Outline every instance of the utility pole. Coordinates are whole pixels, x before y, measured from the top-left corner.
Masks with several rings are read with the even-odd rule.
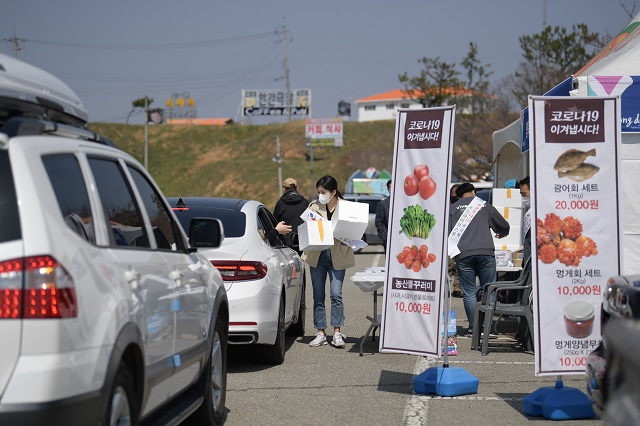
[[[543,30],[546,28],[547,24],[547,0],[543,0]]]
[[[284,49],[284,66],[286,86],[286,104],[288,112],[288,121],[291,122],[291,109],[290,100],[291,96],[289,75],[288,54],[288,49],[287,30],[285,24],[285,19],[283,16],[283,27]]]
[[[21,38],[17,38],[15,30],[15,26],[14,28],[14,33],[13,37],[7,39],[7,38],[3,39],[3,41],[8,42],[12,45],[12,49],[14,57],[18,57],[18,52],[22,50],[22,46],[21,43],[26,41],[27,40]]]
[[[144,118],[145,122],[144,139],[144,164],[145,170],[148,170],[148,112],[147,114],[148,106],[148,97],[149,96],[145,95],[145,99]]]
[[[311,138],[307,139],[310,150],[310,177],[311,185],[310,200],[316,199],[315,198],[315,190],[313,172],[314,151],[313,146],[313,142]]]
[[[282,182],[282,170],[281,165],[282,161],[280,153],[280,139],[278,134],[276,138],[277,150],[276,155],[271,159],[275,162],[278,163],[278,177],[279,191],[279,195],[282,196],[283,189]]]

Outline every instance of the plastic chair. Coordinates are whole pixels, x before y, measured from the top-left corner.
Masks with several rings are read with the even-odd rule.
[[[485,285],[480,299],[476,304],[471,349],[474,350],[480,348],[483,356],[487,355],[489,338],[494,317],[511,316],[521,317],[519,332],[519,338],[526,350],[531,350],[533,339],[533,318],[531,306],[532,283],[531,258],[529,257],[525,262],[522,272],[517,280],[496,282]],[[502,297],[507,292],[516,292],[516,296],[513,302],[501,302],[501,300],[511,301],[511,297]],[[526,327],[522,322],[522,318],[526,323]],[[484,337],[480,337],[484,329]]]

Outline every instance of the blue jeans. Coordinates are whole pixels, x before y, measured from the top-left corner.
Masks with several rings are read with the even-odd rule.
[[[322,251],[318,261],[317,267],[310,267],[310,274],[312,283],[314,306],[314,327],[319,330],[323,330],[327,327],[325,304],[325,287],[327,275],[329,276],[330,284],[331,316],[331,325],[334,327],[341,327],[344,323],[344,308],[342,298],[342,288],[346,270],[337,270],[333,267],[329,249]]]
[[[469,323],[469,329],[473,329],[475,311],[477,286],[476,285],[476,275],[479,279],[480,283],[480,287],[483,287],[488,283],[496,281],[496,263],[495,256],[481,255],[473,255],[456,260],[456,267],[463,292],[463,301],[465,310]]]

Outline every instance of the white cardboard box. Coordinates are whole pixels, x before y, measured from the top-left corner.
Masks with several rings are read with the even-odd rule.
[[[522,203],[520,194],[519,189],[511,188],[506,189],[504,188],[493,188],[492,193],[492,205],[497,206],[509,207],[522,208]]]
[[[509,223],[511,227],[522,227],[522,219],[523,215],[522,208],[510,207],[504,207],[495,205],[495,207],[500,213]]]
[[[500,250],[510,250],[514,251],[522,247],[521,227],[517,226],[511,226],[510,228],[509,235],[505,237],[499,239],[493,238],[495,249]]]
[[[333,230],[331,221],[321,220],[323,221],[306,221],[298,227],[299,249],[301,251],[319,251],[330,248],[334,245]]]
[[[333,235],[337,238],[348,238],[354,240],[361,240],[369,222],[369,205],[365,203],[354,202],[340,199],[332,216],[333,230]]]

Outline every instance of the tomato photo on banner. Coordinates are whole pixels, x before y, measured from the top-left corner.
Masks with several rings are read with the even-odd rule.
[[[455,107],[450,107],[423,109],[399,110],[396,122],[392,185],[390,196],[390,205],[383,309],[381,319],[380,352],[390,352],[441,356],[441,327],[443,286],[447,263],[446,243],[448,231],[449,185],[452,161]]]
[[[616,97],[544,97],[532,96],[529,100],[531,145],[532,255],[535,370],[536,375],[584,374],[587,356],[601,341],[601,311],[602,293],[608,279],[622,272],[622,227],[620,189],[620,100]]]

